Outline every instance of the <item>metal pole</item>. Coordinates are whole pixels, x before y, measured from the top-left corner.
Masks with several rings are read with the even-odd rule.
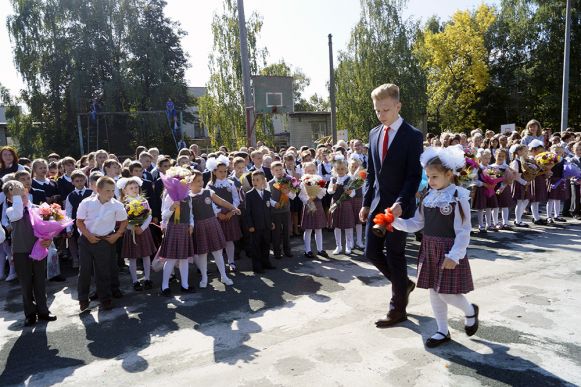
[[[81,123],[81,119],[79,114],[77,114],[77,121],[78,133],[80,150],[80,154],[81,156],[84,155],[84,148],[82,130]]]
[[[561,126],[561,132],[563,132],[567,129],[568,123],[568,97],[569,75],[570,49],[570,40],[571,18],[571,0],[567,0],[566,7],[566,15],[565,36],[564,53],[563,76],[562,99]]]
[[[254,111],[250,85],[250,69],[248,55],[247,32],[245,22],[244,5],[243,0],[237,0],[240,47],[243,86],[244,98],[244,107],[246,126],[247,146],[256,146],[256,136],[253,127],[252,122],[254,118]]]
[[[330,92],[331,117],[331,123],[333,143],[336,144],[337,142],[337,136],[336,113],[335,83],[334,74],[333,56],[332,39],[332,34],[328,34],[329,55],[330,77],[329,93]]]

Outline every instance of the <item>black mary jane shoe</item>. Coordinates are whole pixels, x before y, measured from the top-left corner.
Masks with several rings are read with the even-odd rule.
[[[305,252],[304,255],[306,258],[313,259],[315,257],[313,253],[311,252],[313,251],[308,251],[310,252]]]
[[[196,290],[195,287],[190,285],[188,288],[182,287],[181,288],[181,293],[186,293],[184,294],[191,293],[195,293]]]
[[[25,318],[24,326],[26,327],[30,327],[36,324],[37,320],[37,319],[36,315],[32,315]]]
[[[133,284],[133,289],[136,291],[142,291],[143,289],[143,288],[142,284],[138,281],[134,283]]]
[[[437,332],[436,334],[438,334],[442,336],[442,338],[440,339],[436,339],[432,337],[428,338],[425,343],[426,347],[430,348],[434,348],[439,346],[447,342],[451,341],[451,336],[449,332],[446,335],[441,332]]]
[[[328,253],[324,250],[320,251],[316,254],[319,256],[326,257],[324,258],[329,258],[329,257]]]
[[[57,318],[56,316],[49,313],[47,314],[38,314],[38,320],[41,321],[51,322],[57,320]]]
[[[467,335],[468,336],[472,336],[477,332],[479,325],[479,308],[476,304],[472,304],[472,305],[474,309],[474,315],[470,316],[466,316],[466,318],[473,318],[475,319],[475,323],[473,325],[469,326],[465,326],[465,331]]]
[[[172,295],[171,289],[169,288],[165,288],[167,289],[162,289],[159,294],[162,296],[167,297],[171,297]]]

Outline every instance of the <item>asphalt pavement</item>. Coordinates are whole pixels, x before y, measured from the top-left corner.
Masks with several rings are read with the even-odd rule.
[[[124,295],[111,311],[101,311],[96,301],[89,312],[81,314],[77,310],[75,273],[66,263],[63,268],[68,281],[48,284],[50,310],[58,316],[58,321],[29,328],[23,328],[19,285],[0,282],[0,386],[21,385],[138,385],[325,386],[479,386],[561,386],[581,384],[581,313],[581,222],[571,222],[559,227],[536,227],[526,232],[499,232],[473,238],[469,251],[476,290],[467,296],[481,309],[480,330],[470,339],[463,333],[463,319],[459,311],[450,308],[452,342],[436,349],[426,349],[423,343],[436,329],[426,289],[418,289],[411,294],[408,321],[394,328],[376,329],[373,321],[385,314],[390,293],[389,284],[357,249],[353,255],[310,260],[303,257],[302,240],[292,239],[294,257],[275,261],[277,269],[258,276],[251,273],[249,259],[238,260],[240,271],[233,275],[234,286],[226,287],[218,281],[215,264],[210,263],[211,281],[208,288],[183,296],[174,283],[174,298],[159,297],[160,272],[151,277],[157,286],[152,291],[133,292],[128,273],[120,274]],[[419,244],[410,236],[407,253],[410,278],[415,279]],[[324,232],[325,245],[329,252],[335,248],[333,233]],[[199,276],[192,267],[190,277],[193,284],[198,284]]]

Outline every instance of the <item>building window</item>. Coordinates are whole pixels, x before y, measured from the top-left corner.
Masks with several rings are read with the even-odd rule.
[[[327,122],[323,121],[320,121],[316,122],[311,122],[312,136],[312,141],[314,142],[319,139],[323,137],[327,136]]]

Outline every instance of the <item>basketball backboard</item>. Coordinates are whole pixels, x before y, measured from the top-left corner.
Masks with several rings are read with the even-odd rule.
[[[271,114],[294,113],[293,90],[293,78],[280,76],[252,76],[252,86],[254,98],[254,107],[256,114]]]

